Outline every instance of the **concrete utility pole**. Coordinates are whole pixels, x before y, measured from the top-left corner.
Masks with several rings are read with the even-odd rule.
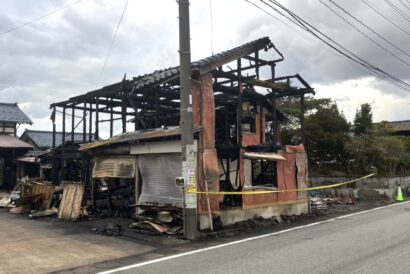
[[[178,0],[179,10],[179,17],[180,69],[180,115],[182,158],[182,176],[184,179],[184,191],[191,188],[196,189],[195,174],[195,168],[196,148],[194,147],[193,132],[192,106],[191,83],[191,63],[190,40],[189,9],[189,0]],[[197,205],[196,194],[186,193],[184,201],[184,237],[191,240],[196,239],[198,234],[197,229]]]

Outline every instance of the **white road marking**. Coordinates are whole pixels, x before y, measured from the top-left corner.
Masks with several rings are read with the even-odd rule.
[[[397,206],[410,203],[410,201],[407,201],[399,203],[378,207],[367,210],[362,211],[341,216],[317,222],[295,227],[275,232],[252,237],[213,246],[195,250],[174,255],[163,257],[156,259],[148,261],[126,266],[106,271],[100,272],[98,274],[106,274],[113,273],[121,271],[140,267],[160,262],[174,259],[191,255],[204,252],[211,250],[217,249],[228,246],[235,245],[246,242],[260,239],[268,237],[274,236],[301,229],[318,225],[335,221],[339,219],[342,219],[383,209]]]

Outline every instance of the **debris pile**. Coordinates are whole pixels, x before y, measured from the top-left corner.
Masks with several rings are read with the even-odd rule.
[[[141,206],[139,206],[140,213],[136,215],[136,221],[131,224],[130,227],[137,232],[149,234],[163,234],[174,235],[182,233],[183,221],[182,208],[170,207]]]
[[[32,219],[46,217],[52,217],[57,215],[59,219],[66,220],[77,220],[83,212],[82,204],[83,200],[84,188],[83,183],[64,182],[62,186],[56,186],[51,183],[38,178],[30,178],[26,177],[21,179],[11,192],[0,200],[0,207],[8,208],[10,213],[18,214],[29,213],[29,218]]]
[[[120,236],[122,232],[122,226],[120,225],[116,225],[112,223],[109,223],[100,228],[94,228],[91,230],[97,234],[98,234],[106,236]]]
[[[34,209],[38,211],[42,211],[50,209],[52,205],[54,195],[55,187],[51,182],[42,181],[41,179],[35,178],[30,179],[26,177],[21,179],[17,185],[13,189],[9,195],[7,195],[0,200],[0,207],[9,208],[9,212],[14,214],[27,213]]]
[[[329,207],[333,205],[348,204],[353,204],[355,203],[353,199],[349,197],[325,197],[318,196],[314,197],[311,197],[311,206],[312,210],[325,210],[329,208]]]

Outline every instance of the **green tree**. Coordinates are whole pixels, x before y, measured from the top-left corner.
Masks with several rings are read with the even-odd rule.
[[[283,144],[298,144],[301,142],[300,121],[301,114],[300,107],[300,97],[286,97],[278,100],[278,109],[284,113],[286,117],[286,121],[281,124],[281,139]],[[330,98],[323,98],[317,99],[310,96],[306,96],[304,100],[304,111],[305,109],[304,117],[306,118],[310,115],[317,112],[320,109],[326,108],[330,108],[333,103]],[[305,124],[305,133],[307,130]]]
[[[307,117],[305,124],[308,155],[310,156],[311,162],[320,163],[324,161],[335,161],[338,163],[344,163],[346,158],[344,145],[349,139],[349,124],[342,112],[340,112],[336,104],[334,103],[325,107],[318,108],[317,111]]]
[[[354,134],[357,135],[366,134],[370,134],[371,131],[373,126],[372,125],[372,112],[370,104],[366,103],[365,103],[360,106],[360,109],[357,109],[355,115],[353,124],[354,128]]]

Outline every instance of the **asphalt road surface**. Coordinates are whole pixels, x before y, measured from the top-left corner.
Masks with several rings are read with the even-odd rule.
[[[326,221],[289,229],[285,231],[241,240],[234,242],[188,252],[128,266],[124,269],[113,269],[113,273],[215,273],[379,273],[410,273],[410,203],[404,203],[340,217]]]

